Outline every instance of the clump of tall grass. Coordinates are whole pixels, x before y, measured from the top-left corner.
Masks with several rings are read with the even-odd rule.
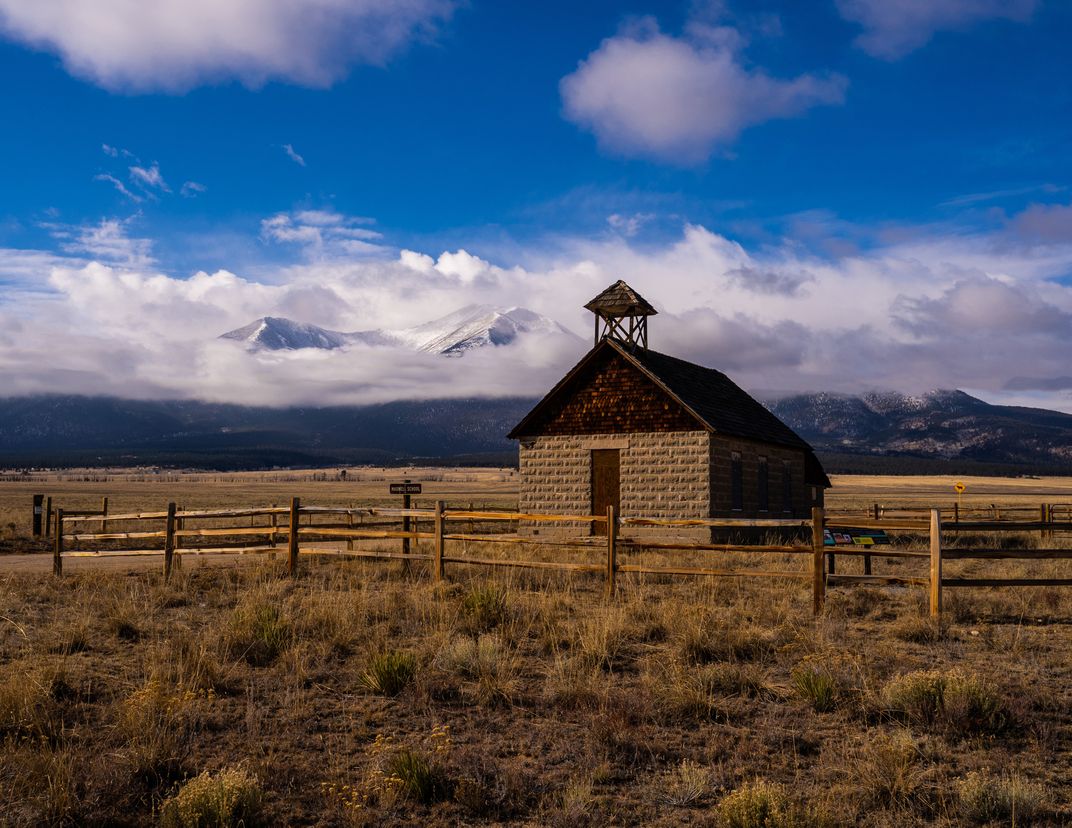
[[[832,711],[850,699],[858,698],[863,694],[864,674],[859,657],[849,653],[833,650],[825,650],[804,657],[791,672],[791,685],[794,693],[817,712],[823,713]]]
[[[266,601],[252,600],[238,606],[233,612],[224,634],[224,647],[230,657],[243,659],[252,666],[261,667],[271,664],[290,645],[292,638],[292,629],[279,607]]]
[[[507,592],[501,587],[492,583],[473,585],[463,597],[460,607],[460,620],[462,630],[468,634],[476,636],[489,632],[507,620],[508,616]]]
[[[711,791],[711,774],[710,769],[690,760],[685,760],[665,773],[660,780],[656,796],[663,803],[679,807],[695,805]]]
[[[857,788],[866,804],[895,809],[908,809],[924,792],[927,771],[922,762],[922,751],[912,734],[905,730],[899,730],[889,734],[880,734],[870,738],[853,765]]]
[[[595,803],[592,778],[585,776],[578,776],[568,780],[564,786],[549,798],[549,804],[543,815],[542,822],[554,828],[573,828],[592,824],[592,810]]]
[[[192,698],[157,677],[152,677],[123,700],[119,709],[118,732],[125,740],[127,756],[133,776],[154,785],[177,777],[182,772],[182,760],[190,730],[185,715]]]
[[[933,619],[920,615],[913,614],[900,619],[892,625],[891,632],[897,638],[906,642],[922,644],[933,644],[945,640],[948,636],[948,628],[945,622],[939,619]]]
[[[439,667],[476,682],[478,699],[481,703],[491,705],[510,702],[516,690],[516,668],[514,656],[498,637],[483,634],[476,640],[467,637],[456,639],[443,648],[436,660]]]
[[[678,650],[682,659],[693,664],[705,664],[720,661],[757,661],[765,659],[773,650],[773,638],[768,632],[746,625],[721,622],[713,618],[685,626],[678,635]]]
[[[1005,702],[992,685],[973,673],[966,673],[955,669],[948,671],[916,671],[896,676],[884,686],[881,697],[889,710],[917,723],[940,726],[956,734],[967,735],[999,732],[1009,724],[1010,717]]]
[[[254,828],[265,823],[263,819],[263,793],[257,779],[244,768],[238,767],[223,770],[215,774],[205,772],[185,783],[175,795],[165,801],[161,809],[160,828]]]
[[[372,655],[360,679],[363,686],[375,693],[391,697],[399,695],[411,682],[417,673],[417,659],[412,653],[390,650]]]
[[[63,731],[62,712],[58,698],[66,693],[67,687],[62,675],[54,671],[16,663],[6,665],[4,678],[0,680],[0,736],[21,740],[54,742]]]
[[[959,803],[959,812],[962,818],[973,824],[983,824],[997,822],[1013,825],[1030,825],[1042,815],[1046,806],[1046,791],[1042,786],[1025,780],[1016,775],[998,776],[982,771],[974,771],[969,773],[957,783],[956,787]]]
[[[354,593],[331,589],[306,595],[300,602],[292,606],[294,637],[317,643],[335,656],[344,657],[353,653],[359,632],[367,628],[363,602]]]
[[[657,712],[661,718],[667,721],[693,720],[708,721],[725,717],[719,706],[718,673],[709,667],[693,667],[676,662],[671,663],[657,666],[648,675],[652,697],[658,699]]]
[[[429,804],[449,798],[451,794],[450,781],[444,769],[436,762],[420,751],[403,748],[392,755],[387,761],[387,770],[389,777],[398,780],[401,791],[410,798],[422,804]]]
[[[809,704],[815,712],[823,713],[833,711],[837,705],[839,688],[836,676],[830,671],[819,665],[812,663],[803,663],[794,668],[791,674],[792,687],[796,695]]]
[[[607,612],[584,619],[580,626],[576,642],[577,656],[593,667],[608,671],[613,671],[626,665],[630,659],[631,633],[632,629],[624,612],[619,607]]]
[[[562,654],[555,657],[546,670],[545,687],[545,695],[551,704],[572,708],[583,708],[595,706],[598,702],[606,688],[606,678],[599,667],[592,664],[590,660],[579,655],[569,654]]]
[[[819,828],[830,824],[830,820],[819,809],[795,803],[784,786],[762,780],[757,780],[737,788],[719,801],[718,810],[722,825],[726,828]]]

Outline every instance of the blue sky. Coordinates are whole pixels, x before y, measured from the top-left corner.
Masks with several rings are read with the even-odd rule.
[[[418,322],[471,301],[528,305],[583,331],[582,300],[620,274],[640,283],[668,315],[666,348],[729,370],[755,389],[965,386],[993,399],[1068,407],[1072,380],[1060,368],[1072,317],[1072,88],[1072,7],[1056,0],[861,0],[528,4],[441,0],[163,1],[139,9],[120,2],[31,4],[0,0],[0,64],[5,128],[0,133],[0,308],[14,327],[66,313],[71,364],[50,381],[76,391],[284,401],[249,388],[236,391],[214,375],[183,389],[156,382],[156,362],[138,360],[163,337],[153,313],[181,309],[191,359],[215,364],[201,349],[217,328],[268,313],[302,312],[303,321],[349,329]],[[519,354],[529,385],[499,379],[464,392],[536,391],[570,359]],[[89,354],[126,354],[141,378],[119,387],[102,379]],[[439,393],[423,380],[393,393],[366,370],[349,401]],[[42,390],[19,366],[33,350],[24,342],[0,359],[12,394]],[[337,379],[355,368],[337,363],[304,393],[307,399],[337,401]],[[131,309],[121,324],[85,307],[90,287],[97,303]],[[402,357],[379,354],[373,362],[388,374]],[[147,309],[148,283],[166,288]],[[936,339],[928,324],[960,339]]]

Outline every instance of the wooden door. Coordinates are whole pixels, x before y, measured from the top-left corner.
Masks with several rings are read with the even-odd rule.
[[[605,515],[609,506],[614,506],[616,516],[620,511],[620,451],[616,449],[600,449],[591,451],[591,490],[593,515]],[[607,531],[606,522],[592,523],[592,534],[605,535]]]

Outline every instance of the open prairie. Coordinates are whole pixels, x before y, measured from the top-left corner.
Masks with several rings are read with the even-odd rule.
[[[345,825],[462,824],[759,826],[1069,824],[1072,812],[1072,588],[951,589],[942,621],[929,620],[922,587],[831,587],[823,615],[813,619],[808,584],[802,580],[621,575],[616,596],[607,600],[598,574],[451,568],[438,587],[424,564],[303,557],[297,579],[285,578],[282,560],[260,556],[240,566],[187,563],[165,584],[158,569],[74,572],[61,578],[0,572],[0,811],[6,824],[184,824],[210,800],[233,803],[248,824]],[[352,470],[342,482],[334,471],[188,476],[167,480],[135,474],[0,483],[9,549],[26,548],[31,493],[49,493],[65,508],[94,508],[106,494],[112,511],[160,506],[171,499],[192,506],[284,504],[293,495],[315,504],[390,503],[385,483],[405,477],[425,483],[420,499],[513,506],[517,480],[510,470]],[[830,507],[952,505],[950,479],[837,478]],[[972,478],[963,499],[1008,506],[1072,501],[1069,481]],[[1014,575],[1061,568],[1068,561],[964,561],[960,568]],[[882,559],[875,571],[908,572],[921,561]],[[858,571],[859,560],[839,561],[839,571]],[[1036,546],[1036,535],[1025,533],[1015,543]]]
[[[5,548],[14,549],[11,539],[30,535],[30,498],[35,493],[47,494],[66,509],[95,509],[108,496],[110,510],[116,512],[158,507],[172,500],[190,508],[284,504],[295,495],[310,503],[340,505],[352,504],[397,505],[400,498],[388,495],[388,483],[408,479],[422,483],[424,492],[414,500],[424,506],[437,499],[492,508],[516,508],[518,477],[515,469],[413,467],[403,469],[347,468],[344,480],[338,470],[288,470],[261,472],[186,472],[154,473],[142,470],[78,470],[50,473],[0,473],[0,529],[9,541]],[[920,508],[939,506],[950,508],[958,499],[952,485],[959,481],[966,485],[961,499],[964,506],[1037,506],[1040,502],[1072,503],[1072,477],[1047,477],[1037,478],[834,475],[826,501],[831,510],[866,508],[877,502],[886,506]]]

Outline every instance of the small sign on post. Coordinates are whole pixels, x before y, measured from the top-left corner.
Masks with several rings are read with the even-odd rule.
[[[44,495],[34,494],[32,500],[32,536],[36,538],[41,536],[42,532],[43,512]]]
[[[403,495],[403,509],[407,510],[411,508],[411,495],[422,493],[422,484],[406,480],[402,482],[389,484],[389,491],[391,495]],[[412,524],[411,518],[408,514],[402,517],[402,533],[410,533]],[[410,537],[402,537],[402,554],[406,555],[410,554]],[[408,567],[408,561],[404,566]]]

